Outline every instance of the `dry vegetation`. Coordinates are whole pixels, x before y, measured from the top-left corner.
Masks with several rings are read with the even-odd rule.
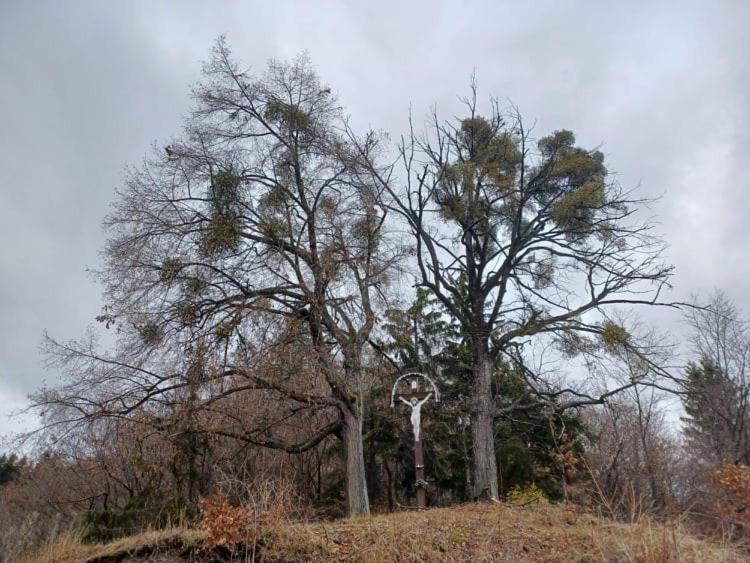
[[[191,552],[203,538],[203,532],[182,528],[173,528],[166,530],[144,532],[134,536],[126,537],[110,543],[93,545],[82,544],[77,536],[73,534],[63,536],[53,543],[42,548],[38,551],[19,560],[25,562],[72,563],[77,562],[100,563],[131,560],[166,561],[179,560],[183,554],[189,557]]]
[[[83,546],[69,539],[31,557],[31,561],[89,562],[149,560],[166,561],[189,560],[197,561],[222,559],[227,560],[304,561],[564,561],[720,562],[750,560],[739,548],[699,539],[688,534],[679,521],[661,524],[644,517],[639,522],[628,524],[601,519],[567,504],[518,506],[489,503],[415,512],[403,512],[364,518],[353,518],[329,522],[285,523],[274,521],[262,530],[253,530],[256,544],[232,551],[205,548],[206,532],[182,529],[142,534],[105,545]]]

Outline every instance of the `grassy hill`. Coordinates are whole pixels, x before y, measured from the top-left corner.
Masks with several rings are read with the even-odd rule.
[[[564,505],[532,505],[521,507],[505,504],[471,504],[453,508],[433,509],[421,512],[405,512],[328,522],[267,525],[256,543],[233,555],[203,548],[205,532],[178,528],[132,536],[109,544],[85,546],[70,538],[30,556],[29,561],[89,562],[136,561],[215,561],[220,560],[259,561],[579,561],[706,562],[750,561],[739,549],[692,537],[676,522],[664,525],[645,519],[633,524],[618,523],[601,519]]]

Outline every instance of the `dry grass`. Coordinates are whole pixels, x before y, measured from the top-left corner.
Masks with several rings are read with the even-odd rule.
[[[566,505],[531,505],[523,507],[490,503],[414,512],[407,512],[326,522],[287,524],[277,523],[267,528],[259,543],[257,553],[263,561],[558,561],[592,562],[597,561],[628,561],[648,563],[750,561],[748,557],[735,548],[701,540],[688,534],[679,521],[664,526],[644,517],[636,524],[618,523],[597,518]],[[60,545],[50,549],[35,561],[64,561],[175,560],[202,540],[199,532],[182,529],[174,529],[166,532],[151,532],[102,546]],[[190,559],[196,561],[208,553],[200,549],[191,551]],[[175,559],[167,559],[170,552]]]
[[[364,519],[341,520],[337,522],[287,526],[273,530],[267,535],[263,555],[270,560],[389,561],[580,561],[699,562],[750,561],[737,550],[703,541],[689,535],[678,522],[664,526],[645,518],[635,524],[625,524],[602,520],[563,505],[514,507],[506,504],[473,504],[449,509],[434,509],[419,513],[399,513]]]
[[[172,528],[167,530],[149,531],[105,544],[86,545],[81,543],[78,537],[71,535],[67,535],[60,538],[54,543],[47,546],[21,560],[27,563],[76,563],[80,562],[95,563],[102,563],[110,561],[137,560],[157,560],[158,554],[176,554],[189,551],[201,541],[204,534],[200,531],[183,528]],[[164,560],[174,560],[170,557]]]

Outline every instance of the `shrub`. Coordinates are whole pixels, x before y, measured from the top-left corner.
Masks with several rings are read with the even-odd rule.
[[[129,508],[118,510],[96,510],[88,511],[85,515],[83,523],[83,532],[80,540],[84,543],[105,543],[121,537],[129,535],[140,530],[139,523],[139,511]]]
[[[199,500],[199,505],[201,516],[199,527],[206,535],[202,546],[208,550],[220,548],[231,552],[256,547],[268,532],[294,519],[303,519],[309,515],[299,508],[299,498],[287,482],[258,481],[242,483],[223,482],[225,489],[236,499],[243,499],[237,504],[232,504],[224,492],[220,492],[211,497]]]
[[[716,514],[725,519],[746,525],[750,525],[750,488],[750,466],[728,464],[713,472],[710,478],[719,489],[722,498],[715,502],[713,510]]]
[[[549,502],[548,498],[542,490],[534,483],[530,483],[525,485],[516,485],[511,488],[507,494],[507,501],[516,505],[524,505],[532,503],[541,503],[545,504]]]
[[[206,533],[203,544],[206,549],[221,547],[234,551],[235,547],[242,544],[255,543],[260,539],[260,528],[252,522],[250,510],[246,507],[238,507],[231,505],[225,495],[220,493],[211,498],[201,499],[199,503],[202,519],[200,523],[200,529]]]

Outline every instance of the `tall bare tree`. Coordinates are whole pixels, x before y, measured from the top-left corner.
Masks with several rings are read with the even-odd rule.
[[[240,69],[221,38],[204,68],[204,80],[193,89],[197,107],[187,121],[185,136],[155,153],[130,174],[106,223],[110,237],[105,249],[106,267],[103,273],[108,309],[102,320],[120,327],[116,353],[102,356],[87,342],[60,344],[50,340],[50,354],[68,370],[68,385],[37,395],[37,405],[61,404],[87,418],[96,415],[124,415],[146,403],[187,405],[187,413],[210,407],[229,393],[258,389],[280,395],[293,405],[280,413],[278,423],[300,413],[322,413],[318,429],[313,427],[302,441],[290,442],[274,433],[274,423],[233,435],[252,443],[293,452],[309,450],[333,433],[341,437],[345,446],[348,513],[365,515],[369,510],[363,454],[362,425],[368,386],[367,347],[399,249],[387,236],[384,196],[373,182],[364,182],[345,138],[342,112],[329,88],[323,86],[305,57],[287,63],[271,62],[264,76],[254,77]],[[306,381],[289,373],[280,361],[277,370],[256,370],[259,356],[290,338],[304,344]],[[195,433],[197,418],[185,423]]]
[[[467,117],[443,122],[434,111],[423,134],[416,133],[410,119],[410,132],[399,144],[400,159],[391,166],[380,166],[368,156],[380,140],[374,132],[356,141],[373,182],[391,197],[388,207],[400,215],[411,231],[419,286],[429,289],[472,338],[473,387],[471,413],[474,496],[497,498],[498,490],[492,419],[499,414],[493,396],[493,359],[503,354],[521,366],[538,398],[557,396],[563,406],[602,402],[604,395],[547,383],[540,372],[527,366],[526,345],[544,339],[558,342],[566,352],[573,354],[615,349],[640,356],[645,365],[651,361],[627,329],[609,318],[606,311],[624,305],[657,305],[673,271],[659,259],[664,244],[653,233],[651,225],[638,219],[638,213],[648,202],[623,189],[608,176],[602,152],[577,147],[571,131],[558,131],[534,142],[517,111],[504,114],[494,100],[489,118],[477,112],[476,89],[472,84],[472,96],[465,100]]]

